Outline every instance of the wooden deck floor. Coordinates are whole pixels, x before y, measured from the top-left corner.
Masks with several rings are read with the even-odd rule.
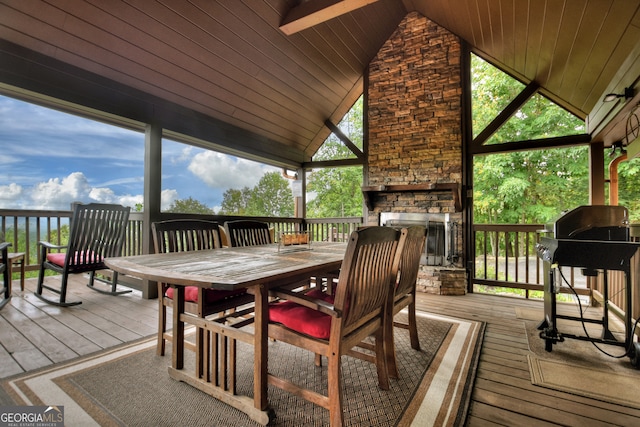
[[[419,309],[439,314],[487,322],[487,326],[467,425],[472,426],[502,425],[507,426],[549,426],[553,425],[582,426],[639,425],[640,411],[531,385],[527,359],[529,348],[523,321],[516,316],[517,308],[542,310],[542,302],[511,298],[476,294],[446,297],[420,294],[418,304]],[[107,348],[156,334],[157,300],[143,300],[138,292],[116,297],[99,294],[85,287],[86,279],[76,275],[70,285],[70,299],[82,299],[82,305],[68,308],[60,308],[45,304],[34,296],[35,279],[27,279],[24,293],[14,286],[14,296],[10,304],[0,311],[0,378],[6,377],[95,352]],[[629,393],[637,390],[621,390]]]

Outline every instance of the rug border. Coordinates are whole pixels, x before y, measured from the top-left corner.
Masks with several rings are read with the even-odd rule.
[[[629,377],[620,372],[605,370],[579,365],[572,365],[560,361],[541,358],[533,353],[527,355],[531,381],[533,385],[549,389],[589,398],[616,405],[624,406],[635,409],[640,409],[640,402],[634,402],[629,400],[607,396],[596,392],[585,389],[578,389],[557,383],[551,383],[545,380],[542,370],[541,364],[543,363],[570,367],[581,370],[599,372],[606,376],[614,375],[619,376],[625,379]]]
[[[486,325],[483,321],[465,319],[425,312],[418,312],[415,314],[425,317],[451,322],[453,325],[434,357],[428,370],[432,371],[432,367],[438,368],[429,374],[426,373],[414,396],[398,422],[396,427],[419,426],[452,426],[463,425],[466,420],[471,401],[472,392],[475,381]],[[431,386],[438,375],[451,378],[456,377],[457,381],[449,381],[446,394],[441,396],[443,400],[439,406],[440,410],[436,413],[429,411],[428,404],[431,400],[424,401]],[[446,366],[446,357],[450,348],[456,346],[462,347],[459,354],[465,353],[465,358],[471,359],[468,365],[464,364],[458,356],[456,366]],[[451,409],[459,402],[457,413],[452,414]],[[457,390],[460,384],[467,385],[461,390]]]
[[[438,348],[411,401],[400,415],[396,425],[402,427],[413,425],[462,425],[466,419],[468,412],[486,325],[485,322],[417,311],[416,315],[450,323],[451,327]],[[50,397],[38,395],[32,392],[29,383],[36,381],[49,381],[62,390],[61,383],[68,382],[66,370],[74,368],[74,373],[91,368],[96,363],[103,363],[125,357],[137,352],[147,350],[155,345],[156,336],[149,336],[138,340],[62,363],[53,365],[28,373],[19,374],[2,380],[3,389],[18,404],[42,404],[43,399],[49,400]],[[89,410],[73,400],[66,402],[74,394],[65,390],[64,403],[66,412],[77,420],[81,419],[93,425],[98,425],[97,416],[100,423],[105,422],[105,416],[111,417],[109,425],[122,425],[119,420],[103,408],[99,407],[97,412]],[[437,414],[430,414],[427,418],[423,417],[425,410],[424,399],[434,382],[437,387],[438,375],[448,377],[447,390],[437,395],[441,400]],[[447,366],[447,352],[457,345],[460,350],[457,354],[455,366]],[[458,408],[453,413],[450,408]],[[468,365],[462,362],[469,359]]]

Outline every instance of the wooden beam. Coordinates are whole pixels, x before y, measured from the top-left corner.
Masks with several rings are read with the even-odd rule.
[[[279,28],[286,34],[290,35],[347,13],[377,1],[379,0],[308,0],[291,9],[285,17]]]
[[[474,155],[512,152],[525,151],[537,149],[550,149],[569,146],[583,145],[591,142],[591,136],[587,134],[574,135],[558,137],[544,138],[539,139],[504,143],[498,144],[482,145],[478,147],[474,147],[471,153]]]
[[[306,162],[302,164],[303,169],[310,169],[327,168],[340,167],[361,166],[364,164],[364,160],[355,158],[349,159],[330,160],[322,161],[316,161]]]
[[[346,146],[356,155],[358,159],[364,159],[364,154],[340,129],[329,120],[326,120],[324,123]]]
[[[494,120],[473,140],[472,145],[475,147],[481,146],[514,114],[526,103],[528,99],[538,91],[539,86],[534,80],[524,88],[520,94],[518,94],[504,110],[498,114]]]

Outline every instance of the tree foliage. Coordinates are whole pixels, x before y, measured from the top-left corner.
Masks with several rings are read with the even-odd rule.
[[[588,203],[588,151],[586,146],[554,149],[535,150],[479,156],[474,159],[474,223],[544,223],[556,217],[561,211]],[[565,111],[541,96],[535,95],[486,142],[494,144],[569,135],[584,132],[584,122]],[[474,135],[479,134],[523,88],[521,84],[475,56],[472,62],[473,112],[473,123]]]
[[[363,179],[362,167],[341,167],[337,168],[326,168],[311,171],[308,176],[307,190],[310,196],[307,205],[307,217],[324,218],[354,216],[362,216],[363,197],[361,190]],[[362,150],[363,142],[363,101],[361,97],[354,105],[338,126],[345,135],[358,147]],[[334,160],[355,157],[354,153],[339,140],[335,135],[331,134],[314,156],[314,160]]]
[[[267,172],[260,180],[254,188],[245,187],[241,189],[229,189],[225,191],[219,214],[232,215],[257,216],[291,217],[294,213],[294,203],[292,193],[288,181],[276,172]]]
[[[201,202],[190,197],[186,199],[181,199],[175,200],[167,210],[167,212],[178,213],[184,213],[207,214],[214,214],[215,212],[210,208],[205,205]]]

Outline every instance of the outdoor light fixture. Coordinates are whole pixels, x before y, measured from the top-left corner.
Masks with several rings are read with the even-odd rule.
[[[625,148],[622,141],[615,141],[611,146],[611,151],[609,155],[610,157],[614,157],[616,155],[616,151],[619,150],[621,155],[626,153],[626,149]]]
[[[624,93],[623,94],[619,94],[613,93],[606,94],[603,100],[605,102],[611,102],[616,100],[619,98],[625,98],[625,100],[632,98],[633,98],[634,94],[634,88],[631,86],[624,89]]]

